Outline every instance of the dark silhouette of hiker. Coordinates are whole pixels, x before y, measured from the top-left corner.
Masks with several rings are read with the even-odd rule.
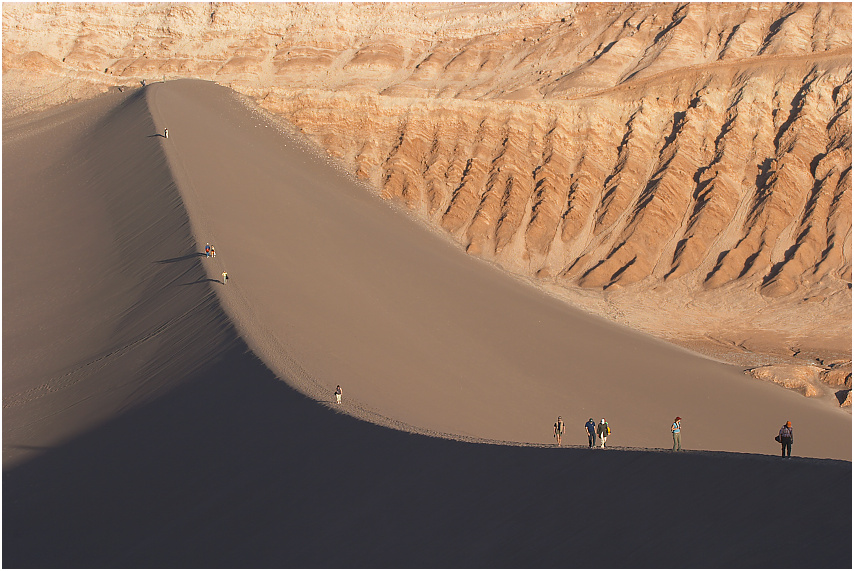
[[[585,428],[588,434],[588,438],[589,448],[593,448],[595,444],[596,432],[596,425],[593,419],[591,417],[585,425]]]
[[[793,440],[792,422],[787,421],[780,430],[778,437],[782,447],[781,454],[783,458],[791,458],[791,451]]]
[[[164,128],[164,137],[168,139],[168,129]]]

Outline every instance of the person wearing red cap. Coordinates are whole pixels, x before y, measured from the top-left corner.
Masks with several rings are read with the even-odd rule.
[[[681,417],[677,416],[674,421],[672,425],[671,430],[673,438],[673,451],[681,450]]]
[[[791,458],[791,451],[793,439],[792,423],[788,420],[779,431],[779,440],[782,446],[782,458]]]

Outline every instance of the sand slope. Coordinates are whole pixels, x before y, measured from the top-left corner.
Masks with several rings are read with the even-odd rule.
[[[800,455],[851,459],[851,416],[772,385],[751,380],[734,367],[724,366],[571,309],[487,265],[475,261],[360,188],[318,156],[240,105],[226,89],[207,82],[187,80],[153,85],[147,93],[158,129],[171,129],[164,148],[190,214],[196,236],[215,245],[219,256],[205,265],[211,279],[228,270],[231,282],[218,293],[250,345],[273,370],[316,399],[327,400],[339,382],[346,390],[349,413],[367,417],[379,415],[426,431],[517,442],[551,443],[551,425],[560,413],[570,425],[570,442],[587,442],[582,427],[589,417],[609,419],[615,445],[653,447],[670,446],[670,424],[676,415],[684,417],[688,448],[773,453],[777,446],[772,438],[787,419],[797,427]]]
[[[521,327],[534,311],[545,324],[521,330],[526,336],[568,322],[585,326],[573,340],[608,340],[614,349],[601,353],[588,341],[589,363],[576,358],[576,368],[643,366],[643,355],[666,356],[655,370],[664,384],[685,366],[733,380],[724,387],[744,386],[748,405],[755,386],[730,371],[624,331],[606,339],[598,321],[577,315],[472,261],[344,183],[324,195],[324,183],[341,179],[306,155],[285,171],[258,169],[253,157],[272,167],[290,144],[257,123],[223,91],[189,81],[96,101],[4,125],[4,189],[3,566],[8,567],[94,567],[719,566],[847,567],[851,565],[851,463],[800,458],[784,464],[774,456],[692,452],[679,455],[639,450],[596,451],[467,443],[392,430],[337,413],[290,388],[329,398],[328,383],[345,384],[348,412],[368,415],[373,411],[434,432],[454,428],[479,436],[544,441],[554,415],[540,400],[565,381],[575,397],[555,407],[568,419],[597,404],[595,392],[537,369],[508,376],[492,365],[491,407],[462,396],[441,402],[454,383],[435,373],[432,392],[405,379],[400,388],[353,356],[393,322],[392,309],[368,323],[358,321],[370,295],[385,295],[369,309],[394,304],[400,339],[375,366],[445,362],[449,370],[469,360],[469,352],[449,353],[443,335],[507,363],[521,357],[506,344],[489,354],[491,328],[506,334],[506,313]],[[823,444],[805,428],[814,416],[831,433],[850,440],[850,425],[792,395],[791,416],[799,431],[795,452],[846,456],[844,444]],[[311,218],[311,201],[340,202],[338,224],[352,224],[355,213],[376,251],[335,240],[335,224]],[[430,289],[415,290],[424,307],[394,297],[394,279],[450,282],[439,290],[449,305],[441,317],[452,324],[440,329]],[[438,349],[432,360],[404,350],[412,328]],[[771,439],[787,392],[762,390],[775,423],[761,437]],[[666,445],[669,412],[657,428],[619,429]],[[515,404],[514,387],[544,376],[537,398]],[[202,261],[193,232],[216,243],[218,258]],[[202,167],[220,176],[204,196],[196,154],[208,155]],[[295,192],[265,192],[260,208],[246,174],[255,182]],[[395,265],[416,255],[421,262],[421,280]],[[483,295],[483,313],[447,295]],[[310,229],[327,238],[288,241],[285,232]],[[287,320],[261,303],[274,297],[287,302]],[[637,394],[628,392],[616,418],[630,418]],[[208,278],[219,270],[224,263],[234,280],[223,287]],[[555,357],[572,345],[553,338],[542,350]],[[421,415],[400,396],[420,389]],[[410,320],[416,311],[437,330],[431,336]],[[511,295],[522,307],[491,305]],[[249,352],[238,328],[270,366]],[[453,416],[468,405],[474,407],[473,419]],[[488,380],[465,369],[477,389]],[[283,196],[297,205],[290,212],[275,201]],[[342,272],[350,285],[342,299],[338,284]],[[167,120],[171,138],[153,137]],[[464,292],[486,282],[497,291]],[[325,320],[342,314],[347,320],[331,328]],[[690,433],[691,448],[702,442],[699,430]],[[754,446],[746,435],[731,448]],[[272,343],[289,351],[276,359]],[[695,402],[686,417],[703,412]]]

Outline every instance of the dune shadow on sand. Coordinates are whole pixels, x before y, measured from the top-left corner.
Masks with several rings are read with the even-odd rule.
[[[235,339],[217,360],[164,396],[38,458],[4,473],[4,567],[469,567],[656,567],[847,566],[850,562],[850,489],[832,497],[810,482],[834,485],[851,477],[850,462],[807,460],[780,465],[778,458],[735,454],[672,454],[648,451],[601,451],[474,444],[415,435],[376,426],[333,411],[291,390]],[[607,549],[589,549],[602,540],[601,529],[608,529]],[[44,538],[51,538],[51,549],[44,549]]]

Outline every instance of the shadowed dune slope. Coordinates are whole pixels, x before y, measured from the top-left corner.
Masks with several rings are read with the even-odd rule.
[[[282,380],[247,349],[219,302],[205,273],[183,204],[162,149],[181,138],[181,121],[174,122],[168,142],[158,136],[142,92],[99,100],[3,124],[4,315],[3,440],[3,567],[601,567],[851,567],[851,462],[797,458],[785,463],[768,455],[692,452],[676,455],[649,450],[596,451],[474,444],[393,430],[335,412],[293,389],[304,377]],[[235,292],[248,291],[242,269],[230,270]],[[227,239],[217,249],[230,266],[234,250]],[[157,98],[155,108],[172,109],[168,97]],[[222,127],[223,138],[236,133]]]
[[[204,263],[212,279],[228,270],[230,284],[219,288],[220,297],[250,347],[278,374],[315,399],[328,401],[337,384],[344,386],[347,413],[433,434],[452,434],[493,440],[549,444],[553,420],[560,414],[569,422],[569,442],[586,443],[582,426],[589,417],[609,419],[615,446],[668,447],[673,417],[684,417],[689,449],[775,453],[774,434],[789,419],[798,432],[799,455],[851,459],[851,416],[778,387],[747,378],[735,367],[723,365],[580,312],[470,257],[366,191],[309,147],[277,130],[263,115],[243,106],[228,89],[204,81],[184,80],[150,86],[146,93],[159,131],[170,128],[164,148],[186,204],[196,237],[215,244],[218,257]]]

